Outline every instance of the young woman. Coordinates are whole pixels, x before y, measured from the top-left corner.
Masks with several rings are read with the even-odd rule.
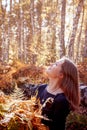
[[[66,118],[70,111],[70,110],[74,110],[78,108],[80,101],[79,87],[78,80],[78,72],[76,67],[74,63],[68,59],[67,58],[63,58],[58,61],[52,64],[46,71],[46,73],[49,79],[49,83],[44,85],[40,85],[38,88],[38,92],[37,99],[38,97],[42,105],[42,115],[47,118],[48,118],[48,120],[42,119],[42,123],[43,123],[49,127],[49,130],[65,130],[65,126]]]

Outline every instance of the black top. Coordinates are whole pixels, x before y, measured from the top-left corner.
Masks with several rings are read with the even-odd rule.
[[[42,114],[43,116],[48,118],[50,120],[42,119],[42,123],[43,123],[48,126],[49,126],[49,129],[52,130],[65,130],[65,126],[66,118],[70,111],[69,107],[69,103],[66,98],[64,94],[65,93],[59,93],[61,94],[54,95],[48,92],[47,92],[46,88],[47,86],[46,84],[44,85],[40,85],[38,88],[38,93],[37,98],[39,98],[42,105],[43,105],[42,110]]]

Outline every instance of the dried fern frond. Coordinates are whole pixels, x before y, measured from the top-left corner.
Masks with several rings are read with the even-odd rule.
[[[15,83],[15,88],[12,94],[10,94],[10,96],[11,98],[17,100],[15,99],[20,100],[26,99],[25,98],[24,92],[21,88],[17,87],[17,83]]]
[[[30,130],[34,129],[32,128],[37,128],[37,130],[47,130],[45,126],[41,124],[41,119],[44,117],[40,116],[41,114],[41,112],[39,108],[37,109],[39,110],[35,110],[36,101],[36,97],[32,97],[31,100],[12,100],[14,99],[10,100],[11,101],[7,104],[5,105],[7,105],[9,109],[8,110],[5,114],[3,119],[0,120],[0,127],[4,127],[3,128],[2,130],[4,130],[4,128],[9,128],[9,130],[12,130],[13,128],[16,124],[17,122],[17,126],[19,126],[21,123],[22,128],[23,126],[24,128],[23,130],[27,130],[27,127]],[[15,130],[20,130],[20,127],[17,127],[16,126]],[[26,129],[25,129],[24,125],[25,127],[26,125]]]
[[[24,96],[23,92],[20,87],[19,89],[17,86],[17,84],[15,84],[15,89],[13,93],[11,95],[7,96],[2,92],[1,95],[1,102],[0,106],[1,104],[0,117],[1,115],[0,120],[0,130],[8,129],[10,130],[14,129],[15,130],[33,130],[31,129],[36,130],[34,129],[41,130],[47,130],[47,127],[42,124],[41,123],[41,118],[42,120],[43,116],[41,116],[41,105],[39,101],[36,102],[36,97],[34,96],[30,98],[32,99],[26,100],[21,100],[25,97]]]

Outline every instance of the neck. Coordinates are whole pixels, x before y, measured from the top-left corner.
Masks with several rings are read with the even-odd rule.
[[[58,79],[49,79],[49,81],[48,85],[50,89],[55,89],[56,87],[57,85],[58,87],[57,88],[59,88],[58,84]]]
[[[47,91],[50,93],[55,95],[59,93],[63,93],[63,90],[61,89],[57,79],[51,79],[50,78],[49,83],[47,87]]]

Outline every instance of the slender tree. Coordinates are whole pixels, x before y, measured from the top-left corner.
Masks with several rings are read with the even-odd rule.
[[[74,49],[75,48],[73,48],[76,35],[78,24],[81,12],[83,8],[84,2],[84,0],[80,0],[76,10],[75,18],[74,16],[73,21],[73,27],[72,34],[71,35],[69,44],[68,49],[68,55],[72,60],[74,55],[74,53],[73,55]]]
[[[84,57],[87,58],[87,19],[86,17],[86,21],[85,32],[85,39],[84,48],[85,54],[84,52]]]
[[[23,49],[22,51],[22,46],[21,41],[22,43],[21,34],[22,34],[21,31],[21,26],[22,22],[21,24],[22,20],[21,17],[22,9],[21,4],[21,0],[19,0],[19,4],[18,7],[19,5],[18,16],[18,31],[17,29],[18,33],[18,57],[22,62],[22,55]]]
[[[61,2],[62,6],[61,11],[61,31],[60,44],[60,58],[65,55],[65,23],[66,9],[66,0],[62,0]]]
[[[79,62],[81,58],[80,54],[81,44],[81,40],[83,27],[84,17],[84,7],[83,10],[82,16],[81,25],[79,30],[79,34],[77,38],[76,49],[75,48],[76,52],[75,61],[78,62]]]
[[[11,20],[12,6],[12,0],[10,0],[10,5],[8,15],[8,23],[7,36],[7,44],[6,42],[7,46],[6,56],[7,58],[7,63],[9,60],[9,52],[10,50],[9,49],[10,43],[13,44],[11,43],[12,39],[12,33],[11,29],[12,25],[11,27],[12,22],[11,24]]]
[[[6,15],[7,17],[6,12],[7,4],[7,0],[5,1],[5,5],[2,4],[2,0],[1,3],[2,17],[1,21],[2,20],[1,32],[2,30],[2,46],[1,44],[2,51],[1,56],[2,54],[1,58],[2,62],[6,62],[7,60],[7,54],[6,56],[7,47],[8,43],[7,45],[7,34],[6,36],[7,28],[7,20]]]

